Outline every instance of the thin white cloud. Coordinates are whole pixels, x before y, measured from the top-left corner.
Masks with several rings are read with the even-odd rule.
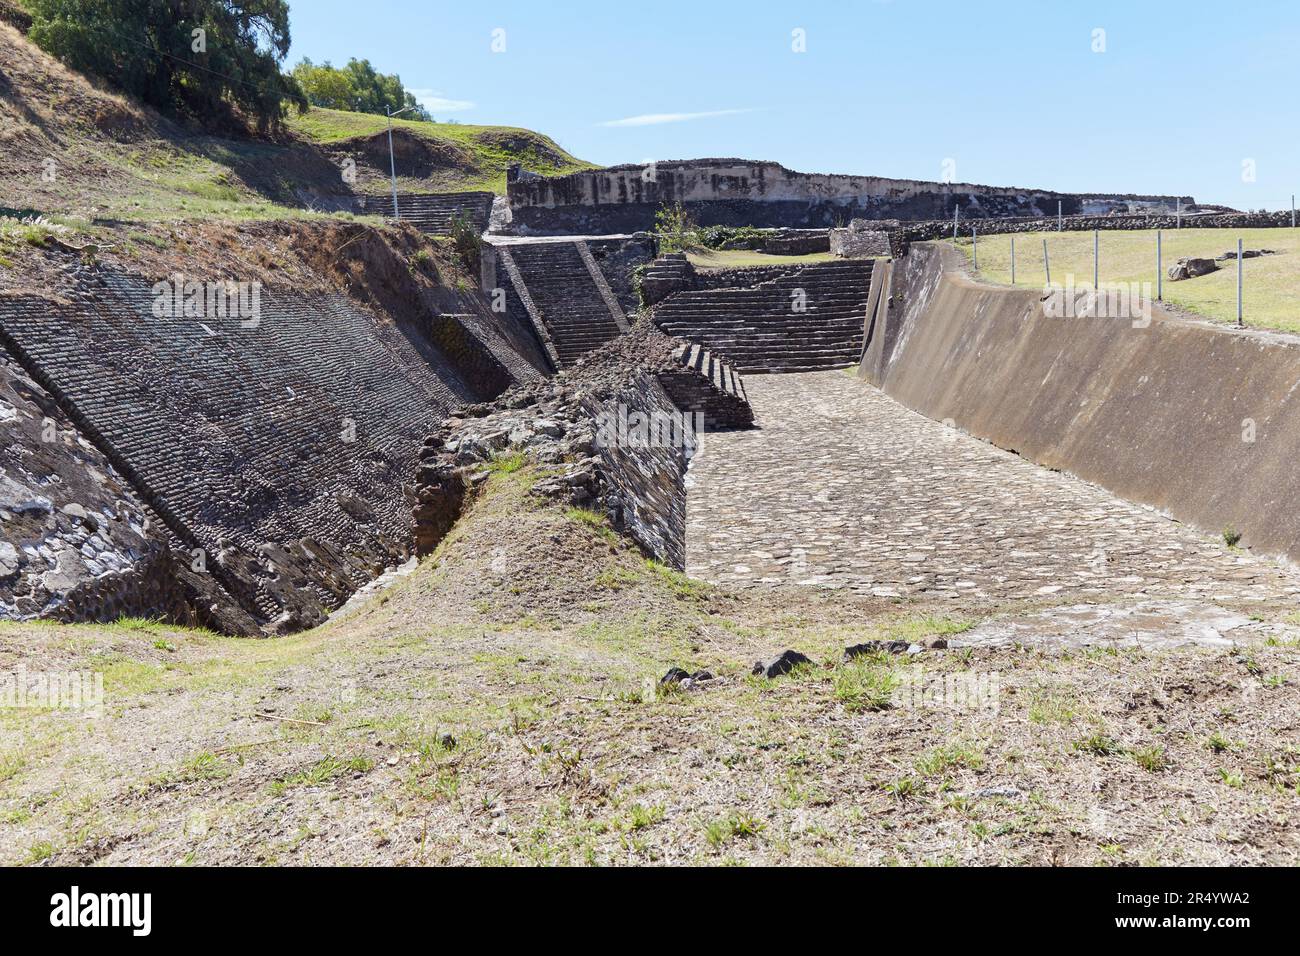
[[[638,127],[690,121],[756,112],[754,108],[744,108],[697,112],[675,113],[644,114],[615,120],[605,121],[597,125],[607,127]]]
[[[425,107],[432,114],[470,110],[475,108],[476,103],[470,101],[445,98],[440,91],[423,88],[408,90],[424,108]]]

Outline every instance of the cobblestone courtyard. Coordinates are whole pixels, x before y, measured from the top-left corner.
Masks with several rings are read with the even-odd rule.
[[[707,580],[756,587],[793,584],[851,589],[884,597],[912,595],[983,598],[993,600],[1077,597],[1084,601],[1121,594],[1228,602],[1288,600],[1300,592],[1300,574],[1274,561],[1227,549],[1222,540],[1196,531],[1068,475],[1053,472],[913,412],[844,371],[746,377],[759,429],[707,435],[688,476],[688,573]]]

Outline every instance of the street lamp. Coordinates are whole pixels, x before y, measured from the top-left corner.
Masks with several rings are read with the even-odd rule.
[[[413,108],[409,106],[405,107],[393,113],[386,104],[386,114],[388,118],[388,143],[390,150],[390,167],[394,216],[395,220],[400,220],[400,215],[398,204],[397,184],[395,170],[395,162],[393,146],[391,119],[396,116]]]

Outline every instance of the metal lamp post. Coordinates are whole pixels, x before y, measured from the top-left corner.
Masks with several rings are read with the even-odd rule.
[[[390,167],[394,216],[394,220],[400,220],[400,215],[398,204],[397,184],[395,170],[395,160],[392,133],[392,118],[412,108],[408,106],[393,113],[386,105],[386,113],[388,120],[388,143],[390,151]]]

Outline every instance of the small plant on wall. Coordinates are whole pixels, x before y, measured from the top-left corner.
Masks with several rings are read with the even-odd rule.
[[[458,211],[450,221],[449,234],[454,251],[465,268],[475,274],[480,267],[480,260],[482,240],[478,231],[468,218]]]
[[[680,202],[661,207],[656,214],[655,225],[655,233],[660,253],[685,252],[697,251],[702,248],[698,235],[698,227],[693,219]]]

